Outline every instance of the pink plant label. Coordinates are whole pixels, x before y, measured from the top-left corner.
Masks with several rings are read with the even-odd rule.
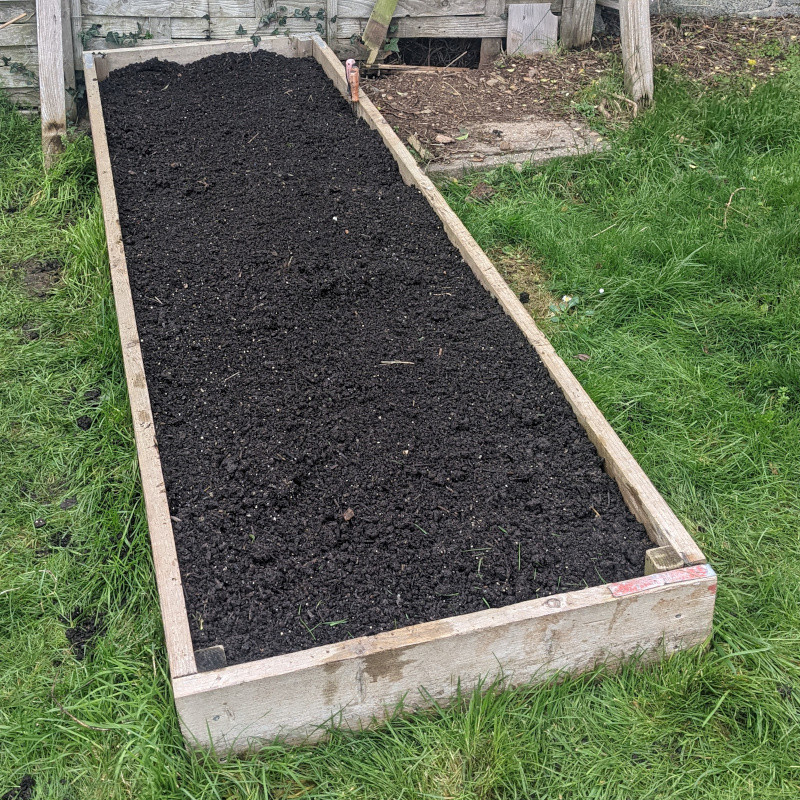
[[[709,564],[702,564],[653,574],[648,576],[607,584],[613,596],[619,597],[637,593],[665,585],[675,583],[704,578],[715,577],[716,574]],[[709,589],[716,590],[716,583]]]

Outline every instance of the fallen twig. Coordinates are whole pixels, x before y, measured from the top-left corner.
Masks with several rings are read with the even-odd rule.
[[[4,23],[0,24],[0,30],[1,30],[15,23],[20,21],[24,18],[28,16],[27,12],[23,12],[16,17]]]
[[[723,219],[723,229],[727,228],[727,216],[730,209],[733,198],[738,192],[746,189],[750,187],[739,187],[732,192],[728,201],[726,204]]]

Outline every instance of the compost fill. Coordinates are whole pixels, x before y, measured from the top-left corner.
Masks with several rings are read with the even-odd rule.
[[[194,645],[222,644],[232,664],[640,575],[648,542],[570,408],[518,328],[477,282],[420,192],[403,184],[393,160],[378,135],[357,118],[315,62],[258,52],[215,56],[186,66],[152,60],[114,72],[101,87],[124,243]]]

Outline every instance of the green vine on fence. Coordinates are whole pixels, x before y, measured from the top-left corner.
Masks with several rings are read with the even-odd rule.
[[[24,64],[17,61],[13,61],[10,57],[4,56],[0,56],[0,61],[2,61],[2,66],[8,68],[10,73],[20,75],[28,80],[29,82],[34,83],[38,80],[37,75]]]
[[[269,33],[274,37],[283,33],[288,35],[288,30],[280,30],[286,28],[288,21],[288,10],[286,6],[282,5],[275,8],[265,15],[261,17],[258,28],[265,27],[274,24],[277,26]],[[307,22],[318,20],[315,29],[321,35],[325,35],[325,29],[324,22],[326,18],[326,13],[325,8],[320,7],[313,14],[310,6],[306,6],[302,10],[295,8],[290,18],[297,19],[301,19]],[[335,17],[330,20],[335,22]]]

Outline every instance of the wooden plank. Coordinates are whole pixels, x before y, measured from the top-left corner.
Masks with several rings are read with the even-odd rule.
[[[62,28],[62,9],[61,0],[37,0],[37,19],[39,67],[40,111],[45,168],[52,166],[58,155],[64,148],[62,138],[66,133],[65,79]]]
[[[171,19],[162,17],[132,17],[86,15],[81,19],[86,31],[94,25],[98,25],[100,29],[99,35],[93,38],[87,43],[86,50],[96,50],[118,49],[119,45],[107,42],[105,38],[109,32],[115,32],[121,34],[134,33],[138,31],[137,24],[142,26],[142,32],[148,32],[152,35],[152,39],[142,39],[136,46],[148,46],[172,42]]]
[[[82,30],[82,14],[80,0],[68,0],[70,5],[71,21],[71,33],[73,56],[73,62],[77,71],[82,70],[83,66],[82,57],[83,49],[80,35]]]
[[[208,12],[208,0],[135,0],[135,4],[128,0],[81,0],[81,9],[83,15],[122,16],[185,17],[200,17]]]
[[[595,0],[563,0],[562,12],[560,25],[561,45],[566,49],[586,46],[591,40],[594,16]]]
[[[10,101],[20,108],[31,109],[37,109],[39,105],[39,96],[38,89],[33,89],[29,87],[24,88],[10,87],[2,86],[3,90],[7,95]]]
[[[227,52],[247,52],[256,49],[267,50],[288,56],[294,56],[302,45],[302,38],[292,39],[285,36],[264,37],[255,49],[251,39],[244,37],[238,37],[234,40],[222,40],[200,43],[192,42],[146,47],[124,48],[103,51],[98,54],[94,66],[99,76],[101,69],[112,71],[134,63],[141,63],[152,58],[158,58],[183,64],[193,62],[209,56]],[[85,59],[92,54],[83,54]]]
[[[514,292],[509,287],[428,177],[424,174],[392,128],[366,96],[359,100],[358,112],[374,129],[378,130],[395,159],[406,182],[416,185],[426,197],[440,218],[447,233],[482,284],[514,320],[534,347],[551,376],[564,394],[571,407],[605,462],[606,470],[616,481],[630,510],[645,527],[651,539],[658,545],[672,545],[688,564],[704,563],[706,558],[611,426],[533,320]],[[327,47],[320,51],[318,60],[343,94],[344,68]]]
[[[364,29],[362,40],[368,51],[366,63],[372,65],[383,46],[387,36],[388,29],[391,23],[398,0],[375,0],[374,6]]]
[[[338,22],[340,11],[338,0],[327,0],[326,25],[326,38],[329,43],[333,43],[338,37]]]
[[[644,576],[670,571],[682,567],[683,561],[678,553],[670,545],[651,549],[647,551],[646,550]]]
[[[24,13],[20,13],[4,22],[0,23],[0,31],[9,26],[13,24],[19,23],[23,21],[28,15]]]
[[[232,40],[243,39],[248,41],[250,36],[255,33],[264,38],[287,39],[284,30],[293,35],[309,34],[315,31],[317,25],[325,25],[320,20],[314,19],[308,22],[299,18],[293,18],[287,19],[287,24],[279,35],[274,37],[269,34],[276,28],[274,24],[263,26],[259,17],[231,17],[227,18],[212,18],[210,25],[210,39],[227,39]],[[237,34],[240,25],[246,31],[244,35]]]
[[[255,0],[208,0],[208,13],[212,21],[218,18],[231,17],[256,17],[256,5]]]
[[[35,74],[33,78],[17,72],[12,72],[7,68],[0,69],[0,86],[7,91],[14,90],[22,92],[36,92],[38,96],[38,66],[37,55],[35,51],[31,52],[26,48],[14,48],[7,51],[4,47],[0,52],[0,54],[5,55],[16,50],[24,50],[27,54],[26,60],[18,59],[13,59],[23,64]],[[39,106],[38,99],[35,105]]]
[[[171,18],[170,23],[171,39],[210,39],[210,20],[200,17],[197,18]]]
[[[0,47],[16,47],[20,46],[33,47],[37,47],[37,26],[35,22],[28,22],[26,23],[16,23],[9,26],[0,31]]]
[[[438,16],[479,15],[485,12],[486,0],[434,0],[430,2],[426,0],[398,0],[397,7],[393,15],[395,18],[409,16]],[[338,9],[342,17],[346,17],[366,19],[370,16],[375,0],[339,0]]]
[[[502,35],[492,37],[488,30],[484,30],[484,38],[482,38],[479,62],[481,68],[490,68],[502,51]],[[486,16],[502,16],[505,10],[505,0],[487,0],[485,11]]]
[[[649,2],[645,0],[620,0],[620,31],[625,91],[637,103],[648,105],[653,101],[653,65]]]
[[[398,30],[396,35],[401,38],[430,37],[451,38],[455,37],[480,38],[486,36],[503,38],[507,33],[507,20],[499,16],[455,16],[453,17],[410,17],[397,19]],[[355,34],[361,36],[366,21],[352,18],[340,18],[338,22],[338,34],[340,39],[346,39]]]
[[[0,24],[5,23],[17,17],[22,14],[29,18],[22,20],[26,22],[35,15],[35,0],[0,0]]]
[[[557,46],[558,18],[550,12],[550,3],[512,4],[508,9],[508,28],[506,50],[509,55],[521,55],[525,56],[552,50]]]
[[[72,38],[71,0],[60,0],[61,10],[61,28],[64,71],[64,81],[66,93],[65,97],[66,113],[69,120],[73,123],[77,117],[75,99],[76,82],[75,73],[75,65]]]
[[[620,3],[619,0],[595,0],[596,5],[612,9],[619,11],[620,7]]]
[[[94,55],[88,52],[84,57],[84,69],[99,187],[105,225],[110,267],[126,381],[128,390],[145,503],[171,676],[176,678],[196,671],[194,656],[166,493],[155,432],[125,258],[110,160],[107,143]]]
[[[11,62],[16,62],[21,63],[29,69],[36,72],[38,68],[38,52],[36,48],[18,46],[10,47],[2,46],[1,55],[11,59]],[[0,72],[0,76],[4,79],[13,77],[22,82],[16,85],[23,87],[32,86],[38,90],[38,81],[19,76],[17,73],[10,73],[6,69]]]
[[[706,641],[710,637],[717,578],[707,564],[682,570],[644,590],[622,591],[616,597],[607,585],[428,623],[296,653],[181,678],[173,682],[176,703],[186,739],[198,746],[237,751],[281,737],[294,744],[322,738],[324,719],[355,731],[387,716],[402,702],[406,708],[422,707],[449,699],[458,687],[469,692],[481,679],[502,677],[509,686],[546,679],[559,672],[578,674],[605,662],[612,670],[635,654],[643,664]]]

